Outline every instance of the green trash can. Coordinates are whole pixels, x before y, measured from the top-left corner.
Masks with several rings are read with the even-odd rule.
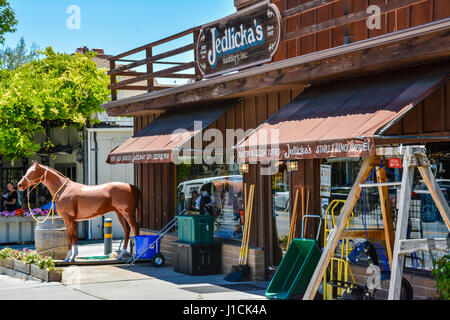
[[[177,215],[178,227],[178,238],[179,242],[191,244],[195,244],[210,243],[214,241],[214,216],[206,215]]]
[[[308,239],[293,239],[286,253],[268,287],[265,294],[267,298],[284,300],[294,296],[303,295],[308,287],[309,283],[321,256],[321,252],[319,248],[316,240]]]

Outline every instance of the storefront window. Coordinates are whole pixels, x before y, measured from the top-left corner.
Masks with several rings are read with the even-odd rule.
[[[182,164],[177,167],[177,175],[178,187],[177,191],[178,207],[178,213],[180,213],[185,209],[189,211],[193,214],[209,214],[215,216],[214,234],[216,238],[238,240],[242,240],[244,202],[243,195],[243,178],[239,171],[238,165],[234,164],[215,164],[211,165],[199,164]]]
[[[413,191],[411,197],[410,213],[407,237],[413,239],[446,237],[448,230],[417,169],[414,176]],[[383,224],[378,189],[374,188],[365,188],[354,209],[354,216],[350,223],[350,229],[383,228]],[[347,158],[345,159],[329,159],[324,162],[332,166],[332,183],[330,203],[333,199],[345,200],[359,172],[362,160],[358,158]],[[427,150],[433,172],[446,200],[450,203],[450,147],[446,144],[433,143],[426,145]],[[407,255],[405,265],[411,268],[431,270],[433,266],[433,260],[438,259],[449,252],[437,251],[428,252],[420,251],[411,255]],[[398,208],[399,187],[389,187],[389,195],[395,224]],[[401,182],[403,170],[390,168],[387,174],[389,181]],[[376,175],[374,174],[365,182],[376,182]],[[361,239],[357,241],[365,241]]]

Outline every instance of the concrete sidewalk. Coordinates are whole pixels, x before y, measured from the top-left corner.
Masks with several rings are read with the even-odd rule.
[[[4,274],[0,275],[0,300],[47,299],[55,300],[78,299],[148,300],[185,300],[208,299],[228,300],[255,299],[264,299],[264,294],[267,283],[255,282],[247,282],[231,283],[223,280],[224,275],[198,276],[190,276],[174,272],[172,267],[155,268],[147,264],[139,264],[129,268],[119,265],[97,266],[73,266],[64,268],[63,283],[48,283],[32,279],[24,280],[16,276],[12,277]]]
[[[211,299],[222,300],[265,299],[264,295],[268,282],[242,282],[234,283],[223,280],[224,275],[197,276],[190,276],[174,272],[172,266],[166,266],[162,268],[156,268],[146,262],[129,267],[121,265],[85,266],[72,266],[64,268],[62,283],[47,283],[28,277],[28,279],[13,272],[0,274],[0,300],[21,300],[25,299],[34,300],[44,299],[57,300],[87,299],[126,300],[207,300]],[[80,243],[80,256],[103,255],[102,243]],[[115,241],[114,250],[118,247],[119,242]],[[21,246],[14,246],[19,250]]]

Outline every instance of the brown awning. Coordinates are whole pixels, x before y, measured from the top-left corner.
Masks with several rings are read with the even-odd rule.
[[[238,162],[249,162],[273,159],[286,160],[308,158],[356,157],[372,155],[375,153],[374,136],[385,127],[401,118],[408,111],[448,80],[450,69],[450,62],[446,61],[392,72],[334,82],[310,87],[274,115],[238,144]]]
[[[190,142],[192,138],[225,113],[229,109],[236,104],[236,101],[215,103],[206,106],[165,112],[141,131],[118,147],[111,151],[108,157],[107,162],[111,164],[126,163],[167,163],[173,161],[174,153]],[[199,123],[194,122],[199,121]]]

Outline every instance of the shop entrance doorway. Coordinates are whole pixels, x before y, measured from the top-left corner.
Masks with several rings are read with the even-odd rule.
[[[278,172],[272,175],[272,213],[274,218],[275,224],[276,235],[277,235],[280,246],[283,251],[287,250],[286,246],[288,238],[290,226],[290,207],[289,184],[287,165],[283,162],[279,166]]]

